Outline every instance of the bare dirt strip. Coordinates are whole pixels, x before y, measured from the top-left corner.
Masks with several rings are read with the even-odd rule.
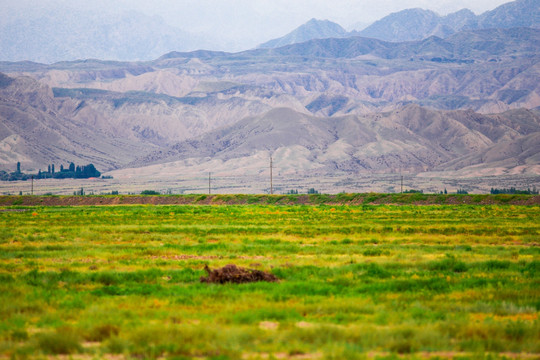
[[[339,194],[337,195],[112,195],[70,196],[32,196],[28,195],[20,196],[9,195],[0,197],[0,206],[84,206],[115,205],[246,205],[250,204],[259,205],[390,205],[540,205],[540,195],[463,195],[397,194]]]

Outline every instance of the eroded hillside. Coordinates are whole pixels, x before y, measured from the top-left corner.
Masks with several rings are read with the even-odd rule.
[[[537,140],[540,129],[538,114],[528,110],[540,106],[540,29],[506,29],[468,31],[445,38],[431,37],[421,41],[398,43],[356,37],[315,40],[274,49],[260,49],[238,53],[200,51],[189,53],[170,53],[150,62],[117,62],[90,60],[47,65],[32,63],[0,63],[0,70],[6,72],[1,91],[2,142],[0,149],[3,166],[7,168],[20,160],[26,167],[37,168],[51,162],[85,161],[94,163],[104,170],[167,164],[173,175],[195,169],[199,171],[218,169],[235,174],[257,173],[264,169],[269,156],[273,156],[282,173],[315,174],[412,171],[460,171],[473,168],[483,172],[537,173],[539,164]]]

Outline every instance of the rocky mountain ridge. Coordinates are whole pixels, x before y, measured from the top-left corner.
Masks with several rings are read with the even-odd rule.
[[[347,32],[338,24],[328,21],[321,21],[313,19],[283,37],[269,41],[258,46],[262,48],[275,48],[316,39],[353,37],[358,36],[392,42],[418,41],[434,36],[444,38],[463,31],[489,29],[528,28],[540,28],[540,4],[535,0],[517,0],[502,5],[492,10],[476,16],[470,9],[465,9],[443,16],[432,11],[419,8],[407,9],[388,15],[360,31]]]

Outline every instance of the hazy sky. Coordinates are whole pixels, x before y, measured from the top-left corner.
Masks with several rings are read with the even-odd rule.
[[[132,10],[149,15],[159,15],[168,24],[193,33],[201,33],[214,38],[223,45],[229,42],[231,47],[250,47],[273,38],[280,37],[312,18],[327,19],[338,23],[349,30],[354,24],[361,23],[368,24],[394,12],[409,8],[419,8],[430,9],[442,15],[462,9],[467,8],[478,14],[510,1],[506,0],[91,0],[0,0],[0,6],[3,10],[4,21],[15,14],[21,16],[29,16],[53,9],[68,8],[79,10],[89,10],[119,12]]]

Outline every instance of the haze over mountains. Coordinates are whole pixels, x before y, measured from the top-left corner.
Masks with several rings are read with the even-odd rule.
[[[500,6],[495,9],[477,16],[470,10],[464,9],[445,16],[441,16],[430,10],[418,9],[408,9],[386,16],[360,31],[347,32],[339,25],[328,20],[322,21],[313,19],[283,37],[263,43],[258,47],[265,48],[273,48],[316,39],[359,36],[394,42],[399,42],[420,40],[433,36],[444,38],[461,31],[498,28],[499,29],[508,28],[529,27],[540,28],[540,3],[535,0],[518,0]]]
[[[28,60],[44,63],[51,63],[61,60],[68,60],[94,58],[128,60],[149,59],[156,58],[173,49],[177,49],[186,51],[212,47],[214,44],[202,37],[165,24],[161,18],[148,16],[134,12],[129,12],[122,14],[110,14],[98,12],[87,12],[82,16],[64,16],[59,12],[55,12],[36,18],[23,18],[0,26],[0,49],[2,49],[1,60],[9,61]]]
[[[506,4],[477,16],[469,10],[462,10],[446,16],[440,16],[432,11],[419,9],[408,9],[386,16],[361,31],[346,32],[342,26],[348,25],[313,19],[282,38],[269,41],[271,35],[263,36],[266,41],[254,40],[264,32],[279,35],[275,31],[280,28],[281,21],[289,16],[287,12],[272,15],[276,17],[273,23],[259,23],[255,21],[261,15],[255,4],[251,12],[243,9],[232,10],[234,6],[220,14],[216,14],[210,23],[205,25],[195,23],[190,18],[202,17],[213,12],[213,8],[224,6],[210,2],[189,6],[178,14],[184,21],[171,26],[160,16],[133,10],[123,11],[109,11],[116,1],[96,1],[99,7],[88,5],[82,6],[76,1],[54,0],[42,0],[37,4],[30,1],[31,5],[15,11],[17,2],[3,6],[0,21],[0,61],[21,61],[26,60],[44,63],[82,59],[95,59],[129,61],[154,59],[170,51],[191,51],[200,49],[239,50],[255,47],[258,43],[265,42],[264,47],[276,47],[316,39],[355,36],[369,37],[389,41],[421,40],[432,35],[445,37],[460,31],[489,28],[534,27],[540,25],[540,12],[536,0],[520,0]],[[220,23],[231,22],[227,16],[237,19],[233,23],[250,24],[251,28],[236,28],[231,23],[227,29],[220,28]],[[361,5],[346,5],[350,12],[357,13]],[[170,11],[179,10],[182,6],[173,2]],[[189,16],[198,6],[203,14]],[[288,5],[292,11],[296,4]],[[20,0],[22,4],[29,1]]]
[[[540,27],[540,3],[535,0],[518,0],[500,6],[493,10],[477,16],[469,10],[465,9],[446,16],[441,16],[429,10],[417,9],[405,10],[388,16],[376,22],[357,34],[361,36],[372,37],[389,41],[406,41],[419,40],[431,36],[446,37],[461,31],[468,30],[486,29],[499,28],[497,29],[524,27]]]
[[[146,175],[175,177],[212,172],[237,176],[255,176],[267,170],[269,157],[273,156],[277,173],[298,176],[316,176],[409,172],[443,173],[447,176],[478,176],[503,174],[540,175],[540,29],[528,27],[466,30],[443,38],[434,35],[418,41],[391,42],[349,34],[328,22],[314,21],[285,41],[299,41],[310,27],[316,27],[321,35],[334,34],[331,38],[315,39],[274,48],[262,48],[236,53],[204,51],[170,52],[152,61],[126,62],[83,60],[48,65],[30,62],[0,62],[0,114],[0,169],[12,170],[18,160],[27,171],[46,168],[49,163],[94,163],[100,171],[114,170],[115,178]],[[525,0],[511,4],[532,5]],[[530,15],[538,5],[533,2]]]
[[[346,37],[350,35],[347,31],[338,24],[327,20],[323,20],[311,19],[310,21],[281,38],[275,39],[259,45],[259,48],[276,48],[297,43],[300,43],[315,39],[336,38]]]

